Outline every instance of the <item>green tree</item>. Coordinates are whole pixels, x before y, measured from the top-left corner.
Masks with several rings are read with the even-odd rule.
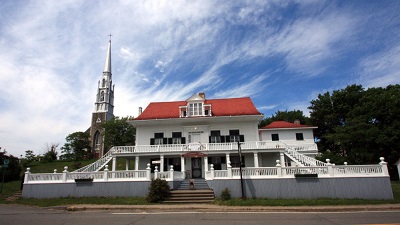
[[[45,161],[50,162],[54,162],[52,161],[57,160],[57,153],[58,155],[57,149],[59,145],[59,143],[54,143],[50,144],[46,143],[45,150],[45,152],[44,157]]]
[[[63,155],[62,154],[62,159],[69,160],[76,160],[76,161],[84,159],[93,158],[93,154],[91,153],[90,148],[89,133],[83,132],[75,132],[71,134],[69,134],[66,138],[66,142],[62,148],[61,148]]]
[[[128,123],[128,117],[118,118],[120,117],[114,117],[114,118],[102,124],[102,125],[105,129],[104,140],[105,149],[109,149],[113,146],[119,146],[134,145],[135,141],[135,138],[136,130],[133,126]]]
[[[8,156],[4,154],[0,154],[0,166],[1,164],[0,172],[1,178],[3,175],[5,169],[5,174],[4,181],[7,182],[15,180],[17,180],[21,177],[19,177],[22,170],[21,166],[20,166],[18,158],[13,156],[12,155]],[[8,166],[6,169],[4,166],[4,160],[7,159],[8,161]]]
[[[310,109],[312,110],[310,119],[312,123],[318,127],[315,135],[319,140],[319,148],[322,154],[321,159],[338,156],[335,160],[331,158],[334,163],[339,163],[346,161],[352,164],[376,164],[381,156],[386,158],[392,178],[398,174],[393,166],[400,154],[400,85],[390,85],[385,88],[371,88],[364,90],[360,85],[351,85],[342,90],[334,91],[331,96],[329,92],[318,96],[318,99],[312,101]]]
[[[271,115],[271,117],[267,117],[262,120],[259,125],[259,127],[263,127],[275,121],[284,121],[293,123],[295,120],[299,120],[301,124],[310,124],[309,122],[309,118],[305,116],[304,117],[303,111],[299,110],[295,110],[291,111],[285,110],[287,111],[279,111],[275,112],[275,115]]]
[[[35,155],[32,150],[28,150],[26,151],[25,152],[25,156],[26,162],[25,166],[32,162],[33,161],[34,161],[36,156]]]

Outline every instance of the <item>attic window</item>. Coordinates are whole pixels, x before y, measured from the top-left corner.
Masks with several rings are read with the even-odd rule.
[[[203,103],[190,103],[189,106],[189,110],[188,108],[189,114],[189,116],[202,116],[203,114]]]

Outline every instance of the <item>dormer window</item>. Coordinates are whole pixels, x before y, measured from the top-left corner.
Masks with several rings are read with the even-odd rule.
[[[203,103],[190,103],[189,106],[189,110],[188,108],[189,114],[189,116],[202,116],[203,114]]]
[[[188,99],[186,100],[187,104],[186,106],[181,106],[179,107],[180,113],[180,117],[190,117],[207,116],[211,116],[212,114],[211,109],[211,105],[209,104],[205,104],[205,102],[206,102],[204,93],[199,93],[201,94],[195,94]]]

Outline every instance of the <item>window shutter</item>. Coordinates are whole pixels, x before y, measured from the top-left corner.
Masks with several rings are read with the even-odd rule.
[[[181,140],[181,144],[186,144],[185,139],[185,137],[182,137]]]
[[[239,135],[240,142],[244,142],[244,135]]]
[[[163,144],[168,144],[168,138],[163,138]]]
[[[226,136],[225,137],[225,142],[228,143],[230,142],[230,136],[228,135]]]
[[[211,143],[211,136],[209,136],[209,143]]]
[[[168,144],[172,144],[172,138],[168,138]]]
[[[155,143],[155,142],[154,138],[150,138],[150,145],[154,145]]]

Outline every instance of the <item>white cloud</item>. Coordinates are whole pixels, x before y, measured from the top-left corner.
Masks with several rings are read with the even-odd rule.
[[[366,87],[385,87],[390,84],[394,84],[399,83],[400,79],[400,45],[377,53],[363,59],[360,63],[360,77],[358,82],[363,84]]]

